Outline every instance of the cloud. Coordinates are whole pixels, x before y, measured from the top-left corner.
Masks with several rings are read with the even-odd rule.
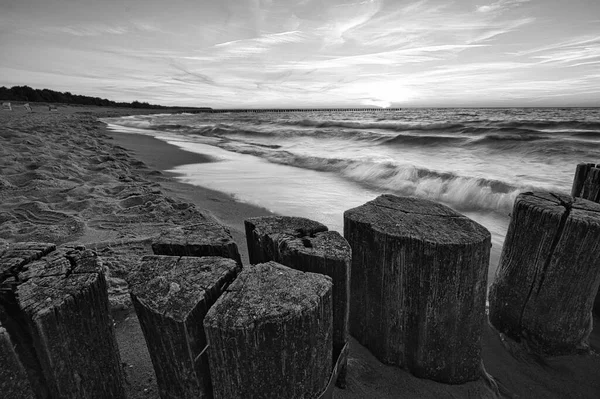
[[[222,58],[227,58],[246,57],[266,53],[274,47],[287,44],[302,43],[310,37],[301,31],[287,31],[289,32],[271,33],[266,33],[255,38],[236,40],[217,44],[212,47],[219,51]]]
[[[104,24],[100,23],[82,24],[77,24],[62,26],[43,26],[37,31],[45,34],[49,33],[58,34],[65,34],[82,37],[90,37],[106,35],[124,35],[139,32],[156,32],[167,33],[157,25],[150,22],[138,20],[134,20],[129,23],[117,24]],[[35,30],[22,30],[22,33],[27,33],[36,32]]]
[[[476,7],[476,11],[480,13],[484,13],[501,12],[505,10],[519,6],[524,3],[531,1],[529,0],[499,0],[495,2],[488,5],[485,5]]]
[[[200,73],[191,71],[181,65],[176,64],[175,62],[171,62],[171,66],[177,70],[183,73],[183,75],[178,77],[173,77],[173,79],[179,81],[189,83],[197,83],[211,85],[216,86],[217,84],[214,79],[213,79],[207,75]]]
[[[512,54],[519,56],[528,56],[536,60],[541,64],[563,64],[576,63],[576,65],[583,65],[582,62],[588,64],[596,59],[600,62],[600,36],[584,36],[569,40],[524,51]]]
[[[124,26],[114,26],[102,24],[92,24],[88,25],[74,25],[59,27],[46,27],[41,29],[48,33],[56,33],[67,34],[77,36],[96,36],[109,34],[116,35],[122,35],[130,32],[130,29]]]

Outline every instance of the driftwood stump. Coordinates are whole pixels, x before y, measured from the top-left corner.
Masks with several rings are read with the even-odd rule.
[[[475,222],[443,205],[421,199],[383,195],[361,206],[344,213],[344,234],[352,249],[352,260],[350,333],[384,363],[399,365],[419,377],[451,384],[458,384],[478,379],[481,374],[480,340],[484,320],[487,278],[491,237],[487,230]]]
[[[144,334],[155,371],[161,398],[212,398],[212,389],[207,357],[205,353],[206,339],[202,325],[206,313],[237,274],[240,268],[234,260],[220,257],[191,257],[147,256],[142,259],[140,267],[129,276],[130,292],[137,316]]]
[[[272,238],[272,234],[284,234],[297,237],[311,236],[319,232],[323,232],[329,230],[326,226],[320,223],[305,218],[280,216],[264,217],[250,218],[245,220],[246,237],[249,255],[249,260],[250,264],[258,264],[274,260],[278,262],[278,253],[276,245]]]
[[[53,244],[17,244],[0,258],[2,277],[0,295],[0,318],[5,331],[4,338],[12,343],[16,356],[11,357],[19,362],[26,373],[30,389],[39,398],[82,398],[105,397],[124,398],[121,364],[108,305],[108,300],[105,277],[94,253],[81,247],[56,249]],[[11,393],[3,392],[8,397],[15,397],[22,392]]]
[[[490,321],[500,331],[517,340],[525,340],[533,350],[550,355],[570,354],[587,347],[587,340],[592,327],[592,307],[600,282],[600,205],[583,199],[547,193],[523,193],[518,196],[515,202],[495,281],[490,288]]]
[[[245,221],[249,249],[254,247],[254,254],[258,253],[263,261],[273,260],[287,266],[300,271],[317,273],[326,275],[332,278],[333,316],[333,368],[349,338],[349,322],[350,275],[351,251],[349,244],[339,233],[332,231],[322,231],[326,227],[317,222],[294,217],[278,217],[255,217]],[[337,385],[344,388],[347,370],[347,358],[339,364],[339,376],[337,380]],[[256,242],[249,241],[256,238]]]
[[[241,266],[241,260],[237,245],[233,239],[229,231],[222,225],[216,222],[207,220],[206,222],[190,225],[173,227],[162,232],[158,238],[152,243],[152,248],[155,255],[186,256],[202,257],[203,256],[216,256],[233,259]]]
[[[204,326],[209,345],[208,351],[215,398],[235,399],[240,398],[316,398],[326,387],[331,370],[332,316],[331,278],[318,274],[300,272],[274,262],[245,267],[238,277],[209,311],[204,321]]]

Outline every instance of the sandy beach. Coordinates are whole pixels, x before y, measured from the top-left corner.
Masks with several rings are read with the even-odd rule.
[[[230,230],[238,245],[244,265],[248,263],[243,224],[245,218],[269,214],[269,210],[239,202],[227,194],[178,182],[168,170],[178,165],[211,162],[211,155],[187,152],[149,136],[110,132],[97,118],[123,115],[152,113],[146,110],[95,108],[58,105],[58,112],[49,112],[47,107],[34,105],[31,114],[18,106],[13,112],[0,111],[0,241],[12,242],[33,241],[53,242],[57,244],[80,243],[96,250],[106,268],[119,348],[127,382],[128,398],[158,398],[155,376],[135,313],[131,306],[125,278],[142,254],[151,254],[150,242],[162,228],[215,218]],[[486,324],[482,341],[484,370],[497,383],[498,392],[488,378],[458,386],[450,386],[416,378],[399,368],[383,365],[355,340],[351,341],[347,389],[335,391],[335,398],[470,398],[493,397],[534,398],[600,398],[600,328],[596,327],[590,336],[591,353],[572,356],[542,358],[528,354],[523,347],[500,336]]]

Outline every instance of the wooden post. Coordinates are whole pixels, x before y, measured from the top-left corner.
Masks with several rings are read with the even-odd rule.
[[[249,262],[252,264],[264,263],[272,260],[278,261],[277,250],[272,240],[271,234],[285,234],[300,237],[313,235],[319,232],[327,231],[328,229],[325,225],[305,218],[296,217],[274,216],[269,217],[264,217],[250,218],[245,220],[246,237],[249,255]]]
[[[284,265],[300,271],[317,273],[326,275],[332,278],[333,286],[332,292],[333,302],[333,363],[335,364],[349,338],[349,323],[350,274],[351,252],[349,244],[338,232],[330,231],[313,232],[327,227],[317,222],[293,217],[269,217],[253,218],[245,221],[248,244],[248,248],[255,248],[255,254],[260,253],[260,258],[264,260],[274,260]],[[347,360],[341,362],[337,386],[345,387],[347,368]],[[254,238],[256,242],[249,242]],[[300,224],[305,227],[298,228]]]
[[[24,366],[15,350],[15,344],[11,339],[7,331],[0,322],[0,359],[3,359],[0,363],[0,392],[8,398],[21,399],[35,399],[36,397],[28,380],[26,371]],[[0,319],[4,318],[1,314]]]
[[[581,193],[582,193],[585,182],[588,176],[589,172],[591,168],[595,167],[595,165],[590,163],[582,163],[577,165],[575,175],[571,192],[571,197],[581,197]]]
[[[217,256],[234,259],[240,267],[242,266],[241,259],[238,248],[229,231],[222,225],[213,221],[207,221],[202,223],[197,224],[174,227],[164,231],[160,235],[152,244],[152,248],[155,255],[186,256],[202,257],[203,256]]]
[[[204,327],[209,345],[208,350],[215,399],[225,398],[230,399],[259,397],[268,398],[316,398],[325,390],[331,369],[332,323],[332,313],[331,278],[318,274],[301,272],[273,262],[243,268],[238,277],[209,311],[204,321]]]
[[[38,398],[81,398],[104,397],[125,398],[120,360],[112,323],[109,313],[106,283],[102,270],[94,253],[81,247],[55,250],[53,244],[16,244],[1,257],[2,271],[0,302],[0,312],[1,322],[6,331],[18,359],[27,375],[30,388]]]
[[[580,197],[595,202],[600,203],[600,164],[585,163],[577,165],[571,195],[573,197]],[[597,294],[593,307],[593,312],[600,316],[600,289]]]
[[[212,398],[212,389],[207,357],[205,353],[206,339],[202,324],[207,311],[219,297],[224,289],[234,280],[240,268],[234,260],[220,257],[199,257],[145,256],[139,268],[129,275],[130,292],[133,304],[146,340],[152,362],[155,370],[161,398]]]
[[[500,331],[517,340],[525,340],[533,350],[544,354],[555,355],[574,353],[587,347],[587,340],[592,327],[592,307],[600,282],[600,205],[583,199],[549,193],[530,193],[520,193],[515,202],[495,281],[490,288],[490,321]]]
[[[487,274],[492,236],[484,227],[445,206],[427,200],[389,195],[382,195],[372,201],[344,213],[344,235],[353,250],[350,307],[350,333],[384,363],[399,365],[419,377],[450,384],[459,384],[479,379],[481,372],[481,336],[485,313]]]

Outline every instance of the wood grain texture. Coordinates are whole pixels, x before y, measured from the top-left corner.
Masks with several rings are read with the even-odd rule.
[[[545,354],[556,355],[574,353],[587,347],[587,339],[592,327],[592,308],[600,281],[600,205],[580,198],[548,193],[524,193],[517,196],[500,260],[497,275],[490,289],[490,321],[500,331],[517,340],[525,340],[533,350]]]
[[[208,351],[215,398],[235,399],[240,398],[315,398],[325,389],[331,371],[332,353],[332,311],[331,278],[318,274],[301,272],[273,262],[244,267],[238,277],[209,311],[204,321],[204,326],[209,346]]]
[[[582,163],[577,165],[574,179],[571,194],[572,197],[580,197],[600,204],[600,164],[587,163]],[[593,307],[593,312],[600,316],[600,289],[596,295]]]
[[[20,278],[27,281],[17,287],[17,295],[20,307],[26,315],[32,335],[34,346],[46,380],[51,397],[69,398],[124,397],[122,369],[111,317],[109,312],[106,282],[102,269],[94,252],[81,247],[74,249],[65,249],[56,251],[41,259],[30,264],[19,274]]]
[[[344,213],[344,235],[353,250],[350,307],[350,332],[358,341],[369,349],[382,362],[401,366],[417,376],[451,384],[458,384],[478,379],[481,374],[481,332],[484,319],[488,267],[491,237],[489,232],[479,224],[445,206],[427,200],[389,195],[382,195],[374,200]]]
[[[57,250],[53,244],[41,243],[18,243],[3,251],[0,262],[2,272],[0,284],[0,319],[3,327],[5,344],[11,344],[14,352],[13,360],[18,361],[25,373],[30,390],[39,398],[61,398],[124,397],[122,371],[112,323],[109,313],[106,283],[102,269],[94,252],[81,247],[64,246]],[[10,397],[15,397],[28,391],[24,388],[17,392],[2,392]],[[24,373],[16,373],[22,377]]]
[[[251,231],[247,233],[247,238],[255,238],[256,242],[248,243],[248,247],[254,247],[264,261],[272,260],[297,270],[322,274],[332,277],[333,287],[332,293],[333,299],[333,363],[335,363],[349,337],[349,311],[351,250],[349,244],[338,232],[330,231],[315,232],[326,227],[317,222],[291,217],[261,217],[252,219],[248,227]],[[341,387],[346,385],[347,361],[340,365],[340,369],[337,385]]]
[[[161,398],[212,398],[212,389],[207,354],[200,355],[206,346],[206,339],[202,324],[208,310],[220,296],[223,291],[235,278],[241,268],[233,259],[211,256],[201,257],[147,256],[142,259],[140,267],[130,274],[129,280],[131,297],[147,344],[156,375]]]
[[[249,218],[244,221],[249,255],[249,260],[251,264],[257,264],[267,262],[272,260],[278,261],[278,252],[275,244],[272,240],[271,234],[284,234],[297,237],[311,236],[319,232],[323,232],[329,230],[326,226],[320,223],[305,218],[282,216],[270,216],[264,217]]]
[[[584,185],[588,175],[591,168],[595,167],[597,165],[590,163],[581,163],[576,166],[576,170],[571,191],[571,197],[580,197],[583,190]]]
[[[206,220],[205,222],[191,225],[179,226],[174,227],[161,232],[160,236],[152,242],[152,248],[155,255],[184,256],[193,256],[197,257],[208,256],[216,256],[234,259],[241,266],[241,259],[237,245],[233,239],[231,234],[227,228],[217,222]]]
[[[10,397],[24,395],[29,391],[34,397],[45,398],[50,397],[45,377],[34,346],[32,335],[26,316],[20,307],[16,295],[16,288],[25,281],[19,276],[30,262],[37,260],[56,249],[55,244],[23,242],[10,245],[3,245],[0,257],[0,322],[3,326],[3,337],[6,350],[6,361],[0,362],[0,374],[7,377],[7,384],[3,385],[3,392]],[[11,356],[15,363],[10,362]],[[24,372],[18,372],[20,367]]]
[[[273,241],[278,242],[279,262],[284,265],[302,271],[322,274],[331,277],[333,285],[332,291],[333,309],[333,349],[332,368],[349,338],[349,317],[351,266],[352,253],[349,243],[337,232],[331,231],[317,233],[312,236],[294,237],[282,234],[275,236]],[[347,362],[341,363],[337,385],[343,388],[346,384]]]
[[[0,393],[6,397],[17,399],[32,399],[36,398],[35,394],[30,385],[25,368],[19,357],[15,349],[15,345],[7,331],[0,322]]]
[[[580,197],[594,202],[599,203],[600,201],[600,167],[591,167],[588,172],[585,181],[584,181]]]

